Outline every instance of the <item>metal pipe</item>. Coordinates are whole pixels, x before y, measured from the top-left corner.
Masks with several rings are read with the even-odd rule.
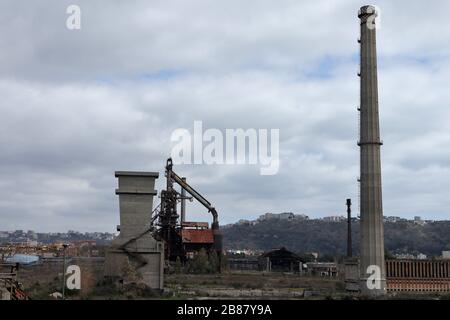
[[[65,285],[66,279],[66,249],[68,245],[67,244],[63,244],[63,275],[62,292],[62,298],[64,301],[65,297]]]
[[[183,224],[186,220],[185,221],[186,217],[185,215],[186,213],[186,191],[182,186],[181,189],[181,225],[183,225]],[[185,184],[186,182],[186,177],[182,177],[182,180]]]
[[[346,201],[347,209],[347,257],[352,257],[352,237],[351,232],[352,234],[351,227],[351,199],[347,199]]]

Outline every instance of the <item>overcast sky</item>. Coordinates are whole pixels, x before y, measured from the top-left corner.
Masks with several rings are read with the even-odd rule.
[[[359,23],[357,13],[362,1],[233,1],[100,1],[45,1],[1,0],[0,9],[0,230],[31,229],[38,231],[114,231],[119,221],[118,198],[114,193],[117,183],[114,170],[159,171],[158,192],[163,186],[163,168],[173,146],[170,140],[171,133],[178,128],[193,130],[194,120],[202,120],[204,128],[280,129],[280,169],[277,175],[261,176],[256,165],[215,166],[199,165],[174,166],[176,170],[217,207],[221,224],[255,218],[263,213],[289,211],[314,217],[344,214],[346,198],[352,198],[357,212],[359,163],[357,108],[359,103],[358,50]],[[382,140],[383,214],[410,218],[416,215],[431,219],[449,219],[450,212],[450,1],[379,1],[381,27],[378,31],[380,122]],[[81,7],[81,30],[68,30],[66,9],[72,3]],[[200,207],[188,204],[188,218],[195,221],[211,221],[209,214]]]

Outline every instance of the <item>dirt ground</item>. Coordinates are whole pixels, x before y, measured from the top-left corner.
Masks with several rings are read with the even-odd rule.
[[[297,274],[271,272],[271,273],[252,271],[235,271],[218,274],[174,274],[164,275],[164,292],[155,292],[141,285],[131,284],[120,284],[107,281],[103,278],[104,263],[103,259],[75,258],[66,264],[75,264],[81,267],[81,290],[66,290],[66,299],[91,299],[95,300],[122,299],[306,299],[310,300],[329,299],[362,299],[360,297],[346,293],[344,289],[344,284],[342,280],[333,278],[301,276]],[[31,299],[54,299],[49,295],[54,292],[61,292],[63,266],[62,261],[53,261],[34,266],[21,267],[19,271],[18,280]],[[391,299],[450,299],[450,295],[419,295],[391,294],[384,298]]]
[[[283,298],[310,298],[322,296],[344,294],[344,285],[342,281],[335,279],[325,278],[307,277],[296,274],[271,273],[255,272],[249,271],[245,272],[234,271],[215,275],[188,275],[184,274],[178,275],[173,274],[166,277],[166,283],[167,292],[171,292],[175,296],[187,298],[247,298],[266,298],[270,299]]]
[[[103,275],[104,260],[99,259],[84,259],[69,260],[66,265],[75,264],[81,267],[81,290],[74,291],[66,290],[67,298],[74,299],[144,299],[148,298],[181,299],[226,298],[266,298],[270,299],[283,298],[311,298],[333,294],[340,294],[343,290],[343,282],[335,279],[303,277],[293,274],[271,273],[254,272],[250,271],[244,272],[226,272],[222,274],[204,274],[200,275],[186,274],[175,274],[165,275],[165,286],[163,294],[157,293],[138,286],[117,286],[104,280]],[[22,284],[25,291],[33,299],[52,299],[49,295],[56,291],[61,293],[63,261],[55,261],[33,266],[21,267],[19,271],[19,280]]]
[[[165,275],[165,287],[163,293],[153,291],[139,285],[128,284],[128,285],[106,282],[103,276],[104,262],[100,259],[73,259],[67,263],[80,265],[82,275],[81,280],[81,290],[66,290],[66,299],[210,299],[332,299],[360,299],[356,296],[350,295],[344,291],[344,284],[342,280],[330,278],[301,276],[297,274],[269,273],[250,271],[242,272],[236,271],[219,274],[173,274]],[[18,281],[22,283],[24,291],[33,299],[54,299],[49,295],[56,291],[61,292],[63,266],[61,261],[51,263],[47,262],[36,266],[20,267]],[[406,296],[394,295],[385,298],[402,299],[449,299],[450,296],[432,296],[426,297],[422,295]]]
[[[61,292],[62,285],[63,261],[52,261],[30,266],[20,266],[18,274],[18,280],[22,285],[25,292],[33,299],[50,299],[50,294],[56,291]],[[76,292],[66,291],[69,297],[72,295],[81,297],[88,296],[95,290],[98,282],[103,276],[103,267],[104,263],[103,259],[73,258],[66,262],[66,266],[74,264],[79,266],[81,270],[81,289]]]

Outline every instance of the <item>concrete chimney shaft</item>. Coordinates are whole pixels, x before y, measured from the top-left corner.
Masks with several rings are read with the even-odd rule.
[[[362,293],[373,296],[386,293],[383,220],[380,148],[382,144],[380,138],[378,101],[377,70],[376,36],[375,19],[377,13],[374,6],[362,6],[358,14],[360,21],[360,128],[360,135],[358,144],[360,148],[360,223],[361,229],[360,254],[360,287]],[[374,266],[378,267],[380,273],[374,288],[373,286],[368,287],[367,280],[373,274]],[[368,269],[372,271],[367,273]]]

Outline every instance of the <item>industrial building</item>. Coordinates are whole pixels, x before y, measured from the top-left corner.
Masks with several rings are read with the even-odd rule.
[[[260,270],[268,271],[289,272],[301,272],[303,268],[303,263],[304,263],[298,255],[288,250],[283,247],[282,248],[273,250],[266,252],[259,257],[259,262]]]
[[[165,258],[169,261],[175,261],[178,259],[184,262],[202,248],[209,253],[215,252],[220,260],[222,253],[222,237],[219,227],[218,213],[213,205],[202,195],[188,183],[186,177],[180,177],[173,169],[172,159],[169,158],[166,163],[165,171],[166,183],[166,189],[161,191],[161,203],[155,209],[152,220],[155,224],[154,234],[156,238],[161,239],[165,244]],[[211,229],[208,222],[192,222],[186,221],[186,200],[195,200],[206,208],[206,209],[212,216]],[[179,191],[175,189],[175,185],[179,186]]]
[[[333,278],[337,278],[339,274],[338,269],[337,263],[333,262],[308,262],[307,264],[306,262],[307,268],[307,273],[312,276],[316,276]]]
[[[11,264],[30,265],[34,265],[39,263],[40,261],[40,257],[35,255],[21,254],[15,254],[11,256],[10,256],[5,259],[6,264]]]
[[[120,224],[117,228],[120,234],[113,242],[106,255],[105,276],[109,278],[125,281],[137,281],[135,276],[132,280],[126,278],[124,270],[133,270],[139,280],[150,288],[162,290],[165,269],[170,266],[170,262],[174,262],[178,259],[183,262],[194,256],[196,252],[203,248],[209,253],[216,252],[220,260],[222,252],[221,234],[219,230],[218,214],[215,208],[197,191],[186,182],[186,178],[179,177],[173,170],[172,160],[168,159],[165,167],[166,189],[161,191],[161,202],[153,210],[153,199],[158,193],[154,189],[155,181],[159,176],[159,172],[141,172],[119,171],[115,173],[119,187],[116,192],[119,196],[120,218]],[[185,202],[187,199],[195,199],[205,206],[212,216],[213,220],[210,229],[208,222],[186,222]],[[181,191],[175,190],[174,184],[180,185]],[[181,208],[181,215],[178,214],[179,204]],[[185,194],[189,193],[190,198]],[[220,272],[220,262],[218,267]]]
[[[420,292],[424,293],[435,292],[450,292],[450,260],[386,260],[387,290],[393,292]]]

